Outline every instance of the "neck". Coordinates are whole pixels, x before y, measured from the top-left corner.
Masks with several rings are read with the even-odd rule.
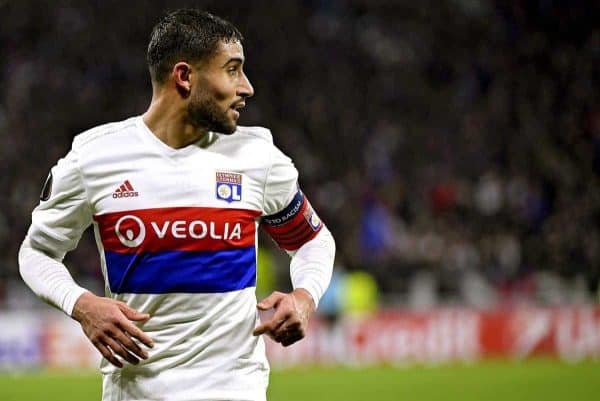
[[[154,93],[149,109],[143,115],[143,120],[153,134],[166,144],[175,149],[182,148],[198,141],[204,137],[208,132],[206,129],[195,127],[186,122],[186,111],[185,107],[173,107],[173,104],[178,104],[177,99],[169,99],[168,96]]]

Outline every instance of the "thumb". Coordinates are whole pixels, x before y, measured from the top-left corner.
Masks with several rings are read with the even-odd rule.
[[[149,319],[150,315],[146,313],[142,313],[130,307],[125,304],[119,304],[119,308],[128,319],[134,321],[144,321]]]
[[[257,308],[263,311],[276,307],[279,302],[284,294],[277,292],[273,292],[273,293],[263,300],[257,304]]]

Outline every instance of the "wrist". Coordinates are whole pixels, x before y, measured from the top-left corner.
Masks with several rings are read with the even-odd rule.
[[[75,284],[67,290],[66,290],[60,303],[60,307],[68,316],[72,316],[75,308],[75,305],[81,296],[89,292],[89,291]]]
[[[295,299],[303,303],[312,314],[316,309],[316,303],[313,297],[310,292],[306,289],[302,288],[295,288],[292,293]]]
[[[298,290],[302,290],[303,292],[309,296],[312,301],[313,306],[315,310],[317,309],[320,296],[320,295],[313,287],[311,282],[305,282],[303,283],[297,283],[294,288]]]
[[[88,291],[84,291],[83,293],[79,295],[74,303],[70,316],[76,321],[81,322],[85,314],[85,310],[91,299],[95,297],[95,295]]]

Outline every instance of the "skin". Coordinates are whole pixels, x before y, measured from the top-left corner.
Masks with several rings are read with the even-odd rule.
[[[272,317],[255,328],[253,335],[267,334],[270,338],[286,347],[304,338],[308,327],[308,323],[310,316],[315,310],[315,305],[311,295],[305,289],[298,288],[289,293],[274,292],[262,301],[258,303],[257,308],[262,311],[274,310]]]
[[[242,45],[238,42],[225,42],[221,41],[213,58],[197,63],[179,62],[175,64],[167,81],[161,84],[153,83],[153,97],[149,108],[143,116],[144,122],[159,139],[175,149],[184,147],[201,139],[207,132],[212,130],[231,135],[235,130],[239,116],[239,110],[245,106],[245,100],[254,94],[253,88],[243,70],[244,56]]]
[[[244,60],[243,46],[238,42],[227,42],[221,41],[214,56],[205,62],[191,63],[183,61],[176,63],[166,81],[160,84],[153,82],[153,94],[151,103],[142,120],[159,139],[174,149],[182,148],[198,141],[210,131],[231,134],[235,132],[240,111],[245,105],[245,100],[254,94],[254,90],[243,70]],[[80,323],[84,332],[91,342],[108,361],[119,368],[124,366],[118,357],[132,364],[138,364],[140,360],[148,358],[148,351],[141,346],[152,348],[154,344],[151,338],[133,323],[142,323],[150,319],[150,315],[134,310],[122,302],[87,292],[78,298],[71,316]],[[301,287],[289,293],[275,292],[256,305],[262,311],[273,310],[272,316],[254,329],[253,336],[265,334],[284,346],[288,346],[304,338],[310,315],[315,311],[315,304],[310,294]]]

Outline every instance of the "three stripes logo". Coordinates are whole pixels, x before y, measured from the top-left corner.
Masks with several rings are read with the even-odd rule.
[[[139,193],[136,191],[134,189],[130,182],[126,179],[122,185],[113,192],[112,197],[114,198],[139,197]]]

